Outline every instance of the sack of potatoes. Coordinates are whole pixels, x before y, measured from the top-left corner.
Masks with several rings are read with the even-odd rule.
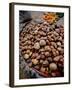
[[[34,78],[37,77],[35,78],[42,77],[63,77],[64,75],[64,28],[63,24],[61,24],[57,25],[57,21],[56,23],[52,23],[51,25],[47,19],[49,18],[43,17],[43,19],[41,15],[41,18],[38,19],[34,19],[34,18],[29,21],[29,23],[27,23],[25,27],[24,26],[20,32],[19,37],[19,48],[21,55],[21,57],[24,59],[20,61],[20,64],[23,60],[25,62],[27,67],[28,67],[28,70],[30,70],[28,74],[30,75],[26,78]],[[44,13],[42,13],[40,14],[44,16]],[[33,77],[31,75],[34,73]],[[31,15],[33,14],[34,16],[33,11]],[[57,14],[57,18],[59,18],[58,16]],[[50,15],[49,12],[48,14]]]

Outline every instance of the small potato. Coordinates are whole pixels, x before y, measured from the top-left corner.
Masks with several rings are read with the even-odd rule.
[[[32,48],[32,46],[30,45],[26,47],[28,48],[27,49],[31,50]]]
[[[45,56],[48,57],[49,56],[49,52],[45,52]]]
[[[59,42],[56,43],[58,44],[56,45],[61,46],[61,43]]]
[[[38,30],[35,30],[34,33],[36,36],[38,34]]]
[[[49,63],[46,59],[44,62],[43,60],[43,65],[46,66],[48,66]]]
[[[28,53],[27,55],[26,53],[24,56],[25,59],[28,59],[29,57]]]
[[[27,39],[26,36],[23,40],[24,41],[28,40]]]
[[[38,33],[37,37],[40,38],[40,35]]]
[[[40,60],[41,65],[43,62],[43,60]]]
[[[44,40],[40,40],[40,46],[45,46],[46,45],[46,41]]]
[[[34,52],[32,55],[32,58],[36,58],[36,54]]]
[[[43,67],[41,67],[40,71],[43,72],[45,72],[45,68]]]
[[[38,53],[33,53],[32,56],[32,58],[34,58],[38,57]]]
[[[27,50],[28,48],[29,47],[26,46],[22,47],[22,50]]]
[[[38,61],[41,57],[41,55],[38,55],[36,58]]]
[[[40,34],[38,35],[47,36],[45,35],[47,34],[42,31],[37,32]]]
[[[51,42],[51,45],[55,47],[56,49],[57,47],[57,46],[55,42]]]
[[[36,37],[36,39],[35,37],[36,41],[40,41],[40,38]]]
[[[49,68],[47,67],[46,69],[48,73],[49,69]]]
[[[61,36],[57,39],[60,41],[62,41],[62,37]]]
[[[28,41],[28,44],[31,44],[31,41]]]
[[[59,51],[56,50],[56,55],[58,56],[59,55]]]
[[[33,35],[30,35],[29,38],[32,39],[33,37]]]
[[[29,55],[30,57],[32,54],[32,52],[30,52]]]
[[[58,33],[54,31],[53,34],[56,36],[60,35]]]
[[[45,46],[45,51],[51,51],[51,50],[50,46]]]
[[[54,49],[54,46],[51,45],[50,48],[53,49]]]
[[[51,62],[53,61],[52,57],[48,57],[48,61]]]
[[[53,60],[57,62],[58,60],[59,62],[60,56],[56,56],[56,58],[55,56]]]
[[[49,67],[51,71],[52,70],[56,70],[57,69],[57,65],[54,63],[50,63]]]
[[[30,53],[30,50],[27,50],[26,53]]]
[[[38,60],[36,59],[32,59],[32,63],[35,65],[39,64],[38,63]]]
[[[45,59],[45,55],[41,55],[41,59]]]
[[[64,50],[60,47],[56,48],[59,50],[57,51],[62,51]]]
[[[55,32],[60,33],[60,29],[59,28],[54,30],[57,31]]]
[[[45,53],[46,52],[41,52],[41,55],[44,55]]]
[[[47,40],[47,37],[42,37],[39,39],[43,40]]]
[[[45,21],[45,22],[42,23],[45,25],[49,25],[49,23]]]
[[[57,55],[55,51],[52,51],[53,56],[56,56]]]
[[[43,52],[45,51],[44,48],[42,48],[38,51]]]
[[[40,50],[40,46],[38,42],[37,41],[34,45],[34,48],[38,50],[39,48]]]

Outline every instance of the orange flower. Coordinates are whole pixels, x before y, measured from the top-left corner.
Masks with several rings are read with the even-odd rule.
[[[46,13],[43,15],[43,19],[47,21],[47,22],[51,24],[57,21],[58,17],[56,14],[57,13],[52,13],[48,12],[50,13]]]

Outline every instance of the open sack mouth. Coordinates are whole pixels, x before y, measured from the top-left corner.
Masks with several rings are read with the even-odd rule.
[[[62,20],[63,20],[63,13],[61,17],[57,15],[61,15],[61,13],[59,14],[53,13],[49,13],[38,12],[37,16],[32,12],[28,20],[28,17],[26,22],[26,19],[24,22],[20,23],[20,27],[22,24],[22,27],[20,31],[19,38],[19,49],[21,54],[20,63],[20,70],[21,68],[24,74],[24,72],[26,73],[26,77],[29,78],[47,77],[63,77],[64,75],[64,28]],[[39,14],[39,13],[40,13],[40,17]],[[34,18],[35,16],[36,18]],[[38,16],[39,18],[37,18]],[[49,19],[50,17],[50,21]],[[52,17],[52,21],[51,19]],[[51,15],[53,16],[50,16]]]

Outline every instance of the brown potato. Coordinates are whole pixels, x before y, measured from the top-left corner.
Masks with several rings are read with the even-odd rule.
[[[52,70],[56,70],[57,69],[57,65],[54,63],[50,63],[49,67],[51,71]]]
[[[44,40],[40,40],[40,46],[45,46],[46,45],[46,41]]]
[[[45,56],[48,57],[49,56],[49,52],[45,52]]]
[[[60,60],[60,56],[56,56],[55,58],[54,56],[54,61],[59,61]]]
[[[32,63],[35,65],[39,64],[38,63],[38,60],[36,59],[32,59]]]
[[[40,49],[40,46],[38,42],[37,41],[34,45],[35,50],[36,49]]]
[[[40,71],[43,72],[45,72],[45,68],[43,67],[41,67]]]
[[[24,56],[25,59],[28,59],[29,57],[28,53],[27,55],[26,53]]]

